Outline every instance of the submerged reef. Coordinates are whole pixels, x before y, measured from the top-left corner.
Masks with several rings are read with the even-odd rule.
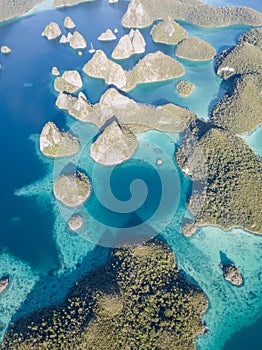
[[[235,24],[241,24],[255,26],[262,25],[262,14],[259,12],[247,7],[222,7],[205,4],[199,0],[161,0],[131,0],[127,10],[122,19],[122,26],[130,28],[141,28],[149,26],[156,20],[165,18],[168,16],[177,20],[184,20],[203,27],[216,27],[227,26]]]
[[[131,90],[138,84],[157,82],[169,80],[182,76],[184,72],[183,66],[178,61],[159,51],[147,54],[144,58],[140,59],[131,71],[125,71],[120,64],[114,62],[107,58],[106,54],[101,50],[97,50],[93,57],[86,64],[83,68],[83,71],[89,76],[96,78],[104,79],[108,85],[114,85],[119,89],[125,91]]]
[[[167,245],[157,240],[127,248],[114,249],[107,264],[89,273],[73,287],[61,305],[36,311],[16,321],[6,334],[0,349],[6,350],[29,349],[65,349],[118,350],[127,348],[151,350],[156,348],[164,350],[170,349],[191,350],[195,349],[195,337],[204,332],[204,327],[201,322],[201,318],[208,305],[207,299],[201,289],[189,283],[176,265],[173,253]]]
[[[196,61],[205,61],[212,60],[216,54],[216,51],[214,47],[207,42],[203,40],[196,37],[190,37],[185,39],[179,43],[176,49],[176,56],[184,59]]]

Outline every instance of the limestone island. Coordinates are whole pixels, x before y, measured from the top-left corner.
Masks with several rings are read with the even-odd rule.
[[[21,15],[27,12],[31,9],[36,5],[42,2],[44,0],[16,0],[10,1],[4,0],[0,0],[0,10],[1,8],[0,15],[0,22],[3,21],[11,19]]]
[[[88,102],[86,97],[83,93],[79,93],[78,97],[76,97],[66,93],[60,93],[57,99],[56,104],[57,107],[65,111],[74,118],[83,122],[90,122],[94,124],[100,129],[104,126],[109,119],[116,118],[118,122],[121,126],[126,126],[135,134],[143,131],[155,129],[156,130],[170,132],[183,132],[188,126],[191,120],[196,117],[194,113],[188,109],[171,104],[155,107],[137,102],[123,95],[117,90],[113,88],[109,88],[101,97],[99,103],[92,105]]]
[[[57,8],[62,7],[71,6],[86,2],[93,1],[95,0],[54,0],[53,2],[53,6]]]
[[[237,269],[235,265],[231,264],[222,264],[221,262],[220,266],[223,271],[223,273],[225,280],[229,282],[233,285],[237,286],[241,286],[243,283],[243,279],[239,270],[240,269]]]
[[[80,205],[84,203],[89,197],[91,193],[91,185],[89,179],[84,173],[78,172],[77,173],[71,174],[62,175],[58,177],[54,184],[54,194],[57,199],[65,205],[71,207],[75,207]]]
[[[159,51],[147,54],[146,56],[139,60],[132,70],[126,71],[119,64],[108,59],[105,53],[101,50],[97,50],[93,56],[86,64],[83,68],[83,71],[88,75],[95,78],[104,79],[108,85],[113,85],[124,91],[131,91],[137,84],[150,83],[170,80],[184,75],[184,70],[182,65],[175,59]]]
[[[78,139],[71,134],[67,132],[59,130],[56,125],[52,122],[48,122],[43,128],[40,137],[40,149],[42,153],[46,156],[55,158],[59,157],[63,157],[70,156],[75,154],[79,151],[80,147]]]
[[[171,18],[172,17],[168,16],[167,17],[163,19],[164,20],[154,25],[151,31],[151,35],[154,42],[161,43],[169,45],[176,45],[181,41],[187,38],[189,36],[188,35],[185,29]]]
[[[68,223],[69,227],[72,231],[76,231],[80,229],[83,225],[83,219],[81,215],[73,215],[69,221]]]
[[[112,54],[112,58],[115,59],[125,59],[135,54],[140,54],[145,52],[146,43],[143,36],[139,30],[137,28],[136,30],[132,29],[131,30],[128,34],[121,37],[119,41]]]
[[[5,45],[4,45],[2,46],[1,47],[1,53],[6,54],[8,54],[12,52],[12,50],[9,46]]]
[[[77,31],[76,31],[71,35],[67,38],[67,39],[69,43],[72,48],[77,50],[78,49],[85,49],[87,47],[87,43],[86,40],[82,34],[81,34]],[[71,34],[70,32],[69,34]]]
[[[72,19],[71,17],[67,16],[66,18],[65,16],[64,23],[64,27],[67,29],[74,29],[76,27],[75,23]]]
[[[55,66],[53,67],[52,68],[52,75],[55,76],[59,76],[60,74],[60,73],[59,69]]]
[[[112,41],[116,40],[116,36],[115,35],[112,31],[111,29],[108,29],[100,35],[97,39],[100,41]]]
[[[9,276],[5,276],[1,278],[0,279],[0,294],[4,292],[8,286],[10,281]]]
[[[155,20],[166,18],[168,16],[177,20],[184,20],[203,27],[218,27],[229,26],[235,24],[240,24],[254,26],[262,26],[262,14],[259,12],[247,7],[236,7],[232,6],[228,7],[216,6],[205,4],[199,0],[161,0],[131,0],[127,10],[122,19],[122,26],[129,28],[141,28],[150,26]]]
[[[188,81],[180,81],[176,86],[176,88],[180,96],[185,97],[189,97],[192,93],[195,87],[196,86],[192,83]]]
[[[188,38],[187,38],[182,41],[177,45],[175,53],[177,57],[189,60],[196,61],[205,61],[212,60],[216,54],[216,51],[214,47],[205,41],[196,37],[190,37]]]
[[[61,34],[61,30],[58,24],[54,22],[50,22],[45,28],[41,35],[47,38],[48,40],[52,40],[58,38]]]
[[[126,128],[121,128],[114,120],[102,133],[91,146],[90,156],[97,162],[104,165],[109,166],[119,164],[130,158],[138,146],[138,142],[135,135],[131,131]]]
[[[226,79],[239,75],[248,74],[261,74],[262,70],[262,62],[261,58],[262,54],[262,28],[257,28],[249,31],[241,35],[237,41],[237,45],[232,48],[228,49],[224,51],[217,57],[216,62],[216,69],[217,73],[221,78]]]
[[[57,77],[54,82],[54,87],[56,91],[60,92],[64,92],[73,93],[80,89],[83,85],[82,80],[80,75],[77,71],[73,70],[74,71],[65,71],[61,77]]]
[[[183,271],[179,270],[176,264],[173,251],[163,242],[155,240],[125,248],[116,248],[112,252],[108,263],[90,272],[74,285],[65,298],[62,304],[35,311],[13,322],[5,335],[0,349],[27,349],[38,350],[43,348],[52,349],[97,349],[101,350],[116,349],[128,349],[131,345],[133,349],[181,349],[191,350],[195,349],[196,336],[204,334],[205,330],[202,317],[208,306],[207,298],[202,290],[187,280]]]

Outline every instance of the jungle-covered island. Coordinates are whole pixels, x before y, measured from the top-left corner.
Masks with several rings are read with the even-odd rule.
[[[177,268],[173,253],[164,242],[155,240],[127,248],[113,249],[109,262],[105,265],[90,273],[74,285],[64,301],[61,305],[40,310],[22,318],[13,325],[7,333],[0,348],[4,350],[35,349],[83,349],[106,350],[110,349],[121,350],[127,346],[134,349],[170,349],[191,350],[195,349],[195,336],[204,333],[205,326],[201,323],[201,318],[208,305],[207,299],[202,291],[194,285],[189,283],[181,271]]]

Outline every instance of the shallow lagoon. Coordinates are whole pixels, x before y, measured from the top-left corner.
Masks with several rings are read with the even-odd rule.
[[[43,28],[52,19],[62,24],[65,15],[70,15],[77,22],[77,27],[96,48],[102,48],[109,56],[116,43],[99,43],[95,38],[108,27],[118,27],[120,36],[128,31],[120,27],[121,17],[128,3],[121,2],[112,6],[105,1],[99,1],[60,10],[42,12],[0,26],[0,41],[13,47],[13,52],[10,56],[1,58],[3,68],[0,72],[0,108],[2,135],[1,146],[4,151],[2,163],[4,167],[0,178],[5,185],[1,189],[1,208],[0,215],[2,226],[0,235],[1,255],[0,274],[10,273],[12,280],[10,287],[0,296],[0,325],[4,329],[12,318],[42,306],[59,302],[73,282],[87,271],[106,261],[109,250],[97,244],[104,230],[89,230],[98,233],[86,240],[68,230],[64,219],[70,212],[61,211],[61,206],[57,206],[52,194],[53,170],[53,161],[44,158],[38,151],[39,132],[46,121],[54,119],[60,127],[74,128],[74,121],[55,108],[55,97],[52,86],[51,67],[55,65],[62,69],[81,68],[91,56],[87,53],[80,57],[70,48],[46,41],[40,35]],[[189,180],[183,177],[174,164],[170,163],[165,175],[172,171],[176,172],[177,187],[181,188],[179,202],[174,202],[178,207],[167,227],[163,226],[163,236],[175,251],[179,265],[203,288],[210,301],[210,307],[204,318],[211,332],[207,337],[199,337],[198,350],[222,349],[224,341],[243,328],[255,323],[261,316],[261,237],[236,230],[228,232],[212,227],[205,227],[189,240],[180,233],[181,219],[186,215],[185,198],[190,188]],[[206,119],[217,98],[221,98],[227,89],[213,71],[213,62],[194,64],[180,60],[186,69],[185,78],[193,81],[197,87],[189,99],[179,97],[175,91],[176,80],[170,82],[140,85],[128,94],[139,101],[157,105],[170,102],[189,107],[202,117]],[[157,178],[151,177],[158,154],[153,152],[156,147],[167,155],[167,159],[173,159],[174,141],[179,143],[179,135],[169,135],[157,132],[147,132],[139,136],[140,146],[137,155],[139,159],[131,164],[133,177],[141,175],[148,184],[148,189],[159,184]],[[213,44],[219,51],[234,44],[238,35],[248,28],[239,26],[221,29],[204,29],[182,22],[191,35],[197,35]],[[225,282],[219,268],[220,250],[238,265],[245,277],[245,285],[240,288],[233,288]],[[127,170],[124,166],[116,168],[112,181],[121,184],[114,193],[119,200],[128,199],[129,194],[128,179],[123,180]],[[92,102],[97,102],[100,96],[107,88],[101,80],[85,78],[85,91]],[[148,29],[143,29],[147,42],[147,53],[160,49],[174,57],[174,48],[154,44],[150,38]],[[146,205],[138,215],[123,218],[122,224],[129,225],[139,224],[139,215],[144,219],[149,217],[151,208]],[[94,165],[88,156],[88,143],[78,164],[92,175]],[[93,219],[92,228],[103,218],[96,218],[96,198],[84,208]],[[102,222],[112,225],[112,213],[105,210],[98,213],[104,217]],[[136,55],[122,64],[127,69],[131,68],[141,56]],[[90,138],[98,132],[94,126],[89,126]],[[96,181],[105,179],[106,174],[101,169]],[[251,143],[255,149],[260,143],[259,136],[254,142],[253,135]],[[83,145],[87,144],[84,137],[79,129],[79,137],[83,137]],[[119,225],[120,213],[113,218]],[[156,206],[160,199],[154,196]],[[61,169],[61,163],[57,162],[57,169]],[[138,164],[141,170],[136,174]],[[141,161],[146,164],[141,168]]]

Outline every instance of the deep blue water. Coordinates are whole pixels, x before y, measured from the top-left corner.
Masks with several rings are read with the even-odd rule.
[[[198,350],[221,350],[225,340],[230,338],[230,349],[246,349],[246,339],[253,339],[252,350],[255,346],[261,324],[261,238],[238,230],[228,232],[210,227],[201,230],[189,240],[181,234],[180,226],[184,216],[188,215],[185,206],[186,198],[190,189],[190,181],[180,173],[174,161],[174,150],[179,140],[179,135],[150,132],[139,135],[139,147],[132,160],[113,169],[108,187],[109,170],[95,165],[88,155],[90,144],[86,142],[97,134],[98,130],[90,124],[80,128],[71,119],[55,107],[56,94],[53,88],[52,66],[58,66],[61,70],[81,68],[91,56],[86,52],[81,58],[69,48],[41,38],[41,31],[51,19],[62,25],[64,17],[68,14],[76,21],[77,27],[96,48],[101,48],[110,56],[116,43],[99,43],[96,39],[99,34],[108,28],[118,27],[119,37],[128,32],[119,23],[128,3],[121,2],[112,6],[105,1],[98,1],[69,8],[42,12],[2,24],[0,28],[1,43],[10,45],[14,51],[8,56],[0,55],[0,62],[4,68],[0,72],[0,101],[2,165],[1,176],[0,217],[1,221],[0,242],[0,275],[11,274],[11,283],[7,291],[0,296],[0,324],[4,329],[11,319],[39,307],[59,302],[73,282],[87,271],[107,260],[109,249],[104,246],[127,229],[137,226],[146,235],[153,232],[148,231],[149,224],[164,237],[175,251],[179,265],[204,289],[210,301],[210,309],[204,317],[211,332],[208,337],[201,337],[198,342]],[[80,159],[69,159],[87,172],[97,190],[81,210],[91,230],[84,230],[78,235],[69,231],[65,221],[73,212],[55,202],[52,192],[53,176],[69,164],[67,160],[56,161],[46,159],[39,153],[38,138],[43,125],[51,119],[60,127],[73,128],[83,147]],[[179,97],[175,88],[178,79],[167,83],[145,84],[139,86],[127,94],[138,101],[158,105],[169,102],[190,108],[203,118],[207,119],[211,108],[226,91],[227,86],[215,75],[212,62],[197,64],[181,60],[186,72],[185,77],[196,84],[195,92],[187,99]],[[181,22],[191,35],[197,35],[213,44],[218,52],[234,44],[239,34],[243,33],[249,27],[235,26],[219,29],[205,29]],[[140,207],[127,213],[119,212],[119,207],[106,208],[110,193],[105,192],[109,187],[117,200],[128,202],[132,197],[131,184],[134,179],[141,179],[147,186],[148,196]],[[246,285],[238,290],[226,284],[218,267],[221,249],[231,257],[245,274]],[[103,81],[84,77],[84,90],[91,102],[97,102],[107,87]],[[174,47],[153,44],[148,29],[142,30],[147,42],[147,53],[161,50],[175,58]],[[122,63],[125,69],[129,69],[144,55],[136,55]],[[251,134],[251,146],[259,152],[260,138]],[[162,168],[156,168],[156,160],[160,155],[165,161]],[[141,183],[134,194],[142,196],[144,189]],[[159,206],[160,210],[152,223],[149,219]],[[241,335],[231,336],[241,330]],[[167,186],[161,188],[161,183]]]

